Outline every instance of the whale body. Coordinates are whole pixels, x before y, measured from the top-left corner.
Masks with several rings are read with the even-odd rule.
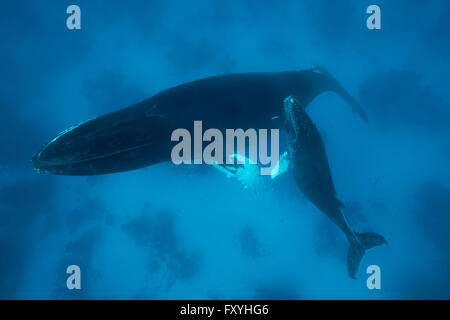
[[[40,172],[47,172],[55,174],[85,176],[119,172],[141,168],[164,161],[170,160],[170,151],[173,144],[170,138],[172,131],[178,128],[190,128],[194,120],[201,120],[205,128],[215,128],[222,130],[229,128],[254,128],[277,129],[284,128],[283,121],[278,117],[282,112],[282,102],[286,96],[292,95],[301,99],[303,105],[307,106],[315,97],[326,91],[333,91],[343,98],[367,122],[366,114],[343,87],[323,67],[317,66],[311,69],[297,71],[244,73],[215,76],[179,85],[160,92],[146,100],[121,110],[100,116],[68,129],[59,134],[32,157],[33,166]]]
[[[284,116],[288,140],[288,153],[293,174],[297,185],[306,198],[312,203],[340,228],[348,239],[350,245],[347,257],[347,267],[349,275],[354,278],[359,265],[365,251],[370,248],[387,243],[384,237],[375,233],[358,233],[353,231],[350,227],[342,211],[345,207],[337,197],[323,141],[317,129],[299,101],[292,97],[287,97],[284,102]]]

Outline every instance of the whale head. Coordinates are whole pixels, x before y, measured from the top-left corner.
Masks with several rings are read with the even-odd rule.
[[[288,96],[284,101],[283,108],[284,112],[285,124],[289,138],[290,139],[296,139],[299,133],[299,122],[302,118],[304,113],[304,108],[301,103],[297,99],[292,96]]]

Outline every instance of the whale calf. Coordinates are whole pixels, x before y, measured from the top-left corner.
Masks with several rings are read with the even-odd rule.
[[[177,128],[190,128],[194,120],[201,120],[206,128],[215,128],[222,130],[229,128],[254,128],[279,129],[284,127],[283,121],[278,117],[282,112],[281,102],[287,96],[292,95],[301,99],[303,105],[307,106],[315,97],[326,91],[333,91],[339,95],[367,122],[367,117],[362,109],[344,88],[324,69],[317,65],[313,68],[299,71],[242,73],[215,76],[179,85],[160,92],[146,100],[124,109],[95,118],[68,129],[59,134],[32,157],[33,166],[40,172],[48,172],[54,174],[84,176],[112,173],[136,169],[169,160],[172,143],[170,138],[171,132]]]
[[[349,241],[350,245],[347,257],[347,267],[349,275],[354,278],[359,265],[365,251],[370,248],[387,243],[384,237],[375,233],[358,233],[353,231],[350,227],[341,209],[345,208],[341,201],[337,198],[324,145],[321,136],[300,102],[291,96],[284,100],[284,116],[286,129],[288,137],[288,153],[293,173],[296,183],[303,194],[321,211],[337,225],[344,233]]]

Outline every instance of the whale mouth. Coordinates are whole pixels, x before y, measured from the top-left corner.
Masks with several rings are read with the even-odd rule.
[[[35,169],[42,173],[49,172],[49,173],[65,175],[94,175],[113,172],[116,172],[113,166],[109,166],[108,172],[103,172],[106,163],[112,159],[117,163],[117,159],[124,158],[124,155],[128,155],[133,154],[147,148],[151,148],[154,143],[147,143],[109,153],[102,154],[100,155],[87,157],[76,161],[75,158],[60,157],[58,156],[52,157],[47,154],[48,149],[46,147],[41,151],[32,156],[32,162]],[[123,168],[117,168],[117,172],[123,170]]]

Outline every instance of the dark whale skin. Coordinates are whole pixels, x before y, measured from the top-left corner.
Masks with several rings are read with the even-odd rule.
[[[305,106],[296,99],[289,95],[284,102],[284,117],[288,140],[288,152],[291,163],[292,172],[297,185],[301,191],[308,199],[314,205],[321,211],[342,230],[348,240],[350,245],[347,257],[347,267],[349,275],[354,279],[362,257],[367,249],[387,243],[384,237],[375,233],[358,233],[353,231],[350,227],[342,210],[345,207],[337,197],[325,148],[321,135],[305,110]]]
[[[292,167],[292,171],[297,185],[302,192],[318,209],[324,213],[336,224],[342,229],[348,238],[352,238],[353,234],[346,221],[340,209],[342,203],[337,199],[328,159],[323,141],[321,135],[304,109],[293,97],[287,97],[284,106],[284,117],[286,120],[286,124],[288,136],[288,152]]]
[[[124,109],[89,120],[65,131],[48,143],[32,157],[33,166],[41,172],[48,172],[53,174],[83,176],[113,173],[136,169],[170,160],[170,150],[174,143],[169,139],[172,131],[177,128],[192,129],[194,120],[202,120],[204,129],[217,128],[223,130],[227,128],[258,129],[284,128],[283,121],[271,119],[282,114],[282,102],[288,95],[294,95],[300,99],[304,105],[308,105],[316,96],[326,91],[335,91],[351,104],[356,104],[334,78],[326,72],[320,72],[314,68],[300,71],[250,73],[230,74],[211,77],[183,84],[161,91],[148,99]]]

